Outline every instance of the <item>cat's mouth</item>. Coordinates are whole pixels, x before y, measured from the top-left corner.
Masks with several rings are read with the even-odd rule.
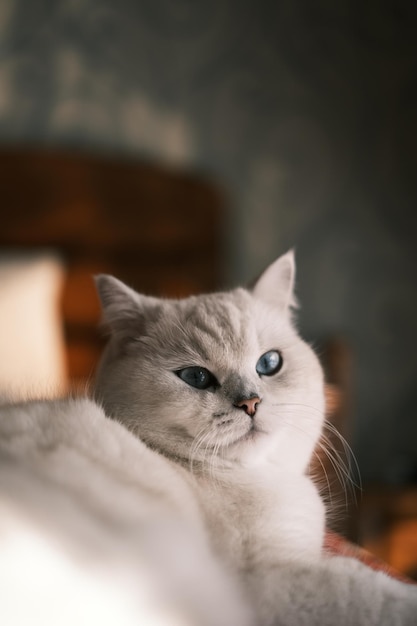
[[[238,444],[247,442],[254,441],[260,436],[266,434],[266,432],[259,428],[256,423],[252,421],[248,429],[244,434],[239,436],[236,440],[230,443],[229,448]]]
[[[260,427],[258,418],[249,418],[240,411],[237,415],[233,415],[230,411],[213,415],[216,419],[222,417],[221,421],[215,420],[218,434],[218,440],[222,449],[230,449],[239,444],[256,441],[260,436],[267,435],[266,431]]]

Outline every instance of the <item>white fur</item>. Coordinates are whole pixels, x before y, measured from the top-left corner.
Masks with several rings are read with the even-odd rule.
[[[274,263],[250,291],[245,289],[169,302],[140,295],[112,277],[100,277],[97,283],[111,337],[98,373],[95,393],[100,406],[87,399],[21,404],[0,408],[0,623],[10,625],[100,624],[172,626],[330,626],[337,625],[368,626],[416,625],[417,589],[393,580],[350,559],[324,557],[322,550],[326,511],[307,470],[324,421],[323,373],[314,352],[299,338],[292,322],[294,258],[290,252]],[[206,367],[218,382],[208,390],[190,387],[175,372],[190,366]],[[261,355],[272,349],[281,351],[284,367],[273,376],[258,376],[255,365]],[[239,400],[255,396],[259,401],[254,417],[239,408]]]
[[[324,412],[323,375],[317,359],[310,348],[299,338],[292,321],[294,270],[293,254],[289,253],[276,261],[259,279],[251,291],[238,289],[226,294],[217,294],[178,301],[160,301],[139,295],[111,277],[99,277],[97,283],[103,305],[104,321],[110,329],[110,341],[98,373],[96,394],[110,415],[122,421],[146,443],[176,463],[195,495],[207,524],[214,553],[242,582],[257,616],[256,623],[263,626],[278,624],[305,624],[323,626],[336,624],[374,625],[417,624],[417,589],[376,573],[350,559],[326,558],[322,552],[326,512],[317,490],[306,471],[322,428]],[[217,378],[218,386],[212,389],[194,389],[179,378],[174,371],[191,366],[205,367]],[[271,349],[278,349],[283,357],[283,369],[272,377],[258,376],[255,365],[261,355]],[[261,401],[253,418],[234,405],[242,394],[259,396]]]
[[[102,410],[89,399],[37,402],[1,407],[0,416],[0,623],[8,626],[105,625],[135,626],[142,624],[153,626],[228,625],[232,623],[249,624],[249,618],[235,587],[211,556],[199,512],[187,486],[167,460],[151,450],[119,424],[106,418]]]

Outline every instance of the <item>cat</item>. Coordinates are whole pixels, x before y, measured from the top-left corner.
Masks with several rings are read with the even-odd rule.
[[[101,276],[96,280],[110,339],[98,372],[93,400],[86,398],[10,403],[0,406],[0,623],[14,626],[87,624],[213,626],[325,625],[417,624],[417,589],[373,571],[353,559],[323,556],[325,507],[307,469],[324,421],[323,373],[314,352],[298,337],[293,320],[295,263],[291,252],[278,259],[251,288],[175,301],[141,296],[113,277]]]
[[[252,626],[253,622],[238,587],[213,557],[195,500],[187,485],[167,460],[150,449],[122,425],[108,418],[98,404],[87,398],[70,398],[51,401],[36,401],[6,404],[0,407],[0,623],[5,626],[93,626],[98,623],[102,626],[229,626],[233,624]]]
[[[417,625],[417,588],[376,572],[353,559],[327,556],[323,552],[326,512],[318,490],[307,470],[322,430],[325,409],[323,372],[315,353],[297,334],[294,319],[295,260],[291,250],[270,265],[250,289],[240,288],[228,292],[171,300],[141,295],[111,276],[101,275],[96,280],[109,340],[97,373],[94,396],[109,416],[123,424],[151,450],[168,461],[190,489],[201,513],[215,558],[237,578],[254,613],[256,626],[296,625],[331,626],[338,624],[361,626]]]

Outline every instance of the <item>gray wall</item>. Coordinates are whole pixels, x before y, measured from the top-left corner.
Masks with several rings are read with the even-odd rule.
[[[231,210],[225,234],[225,267],[229,268],[226,282],[246,280],[289,246],[297,246],[302,330],[311,339],[330,333],[344,333],[354,350],[356,387],[354,444],[364,479],[401,480],[417,470],[416,374],[417,370],[416,223],[417,178],[416,173],[416,13],[413,3],[318,0],[245,1],[239,0],[0,0],[0,142],[28,142],[108,150],[160,159],[203,171],[222,183],[230,194]]]

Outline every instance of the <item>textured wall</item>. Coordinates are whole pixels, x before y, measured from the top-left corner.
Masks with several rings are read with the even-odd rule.
[[[352,342],[356,365],[355,446],[364,477],[392,480],[406,476],[417,466],[416,376],[417,372],[416,221],[416,74],[415,11],[413,3],[291,0],[272,1],[216,0],[0,0],[0,141],[27,141],[113,150],[158,158],[206,171],[226,186],[233,206],[227,225],[225,248],[230,280],[245,280],[286,248],[297,245],[300,298],[303,304],[301,326],[311,339],[330,332],[343,332]]]

